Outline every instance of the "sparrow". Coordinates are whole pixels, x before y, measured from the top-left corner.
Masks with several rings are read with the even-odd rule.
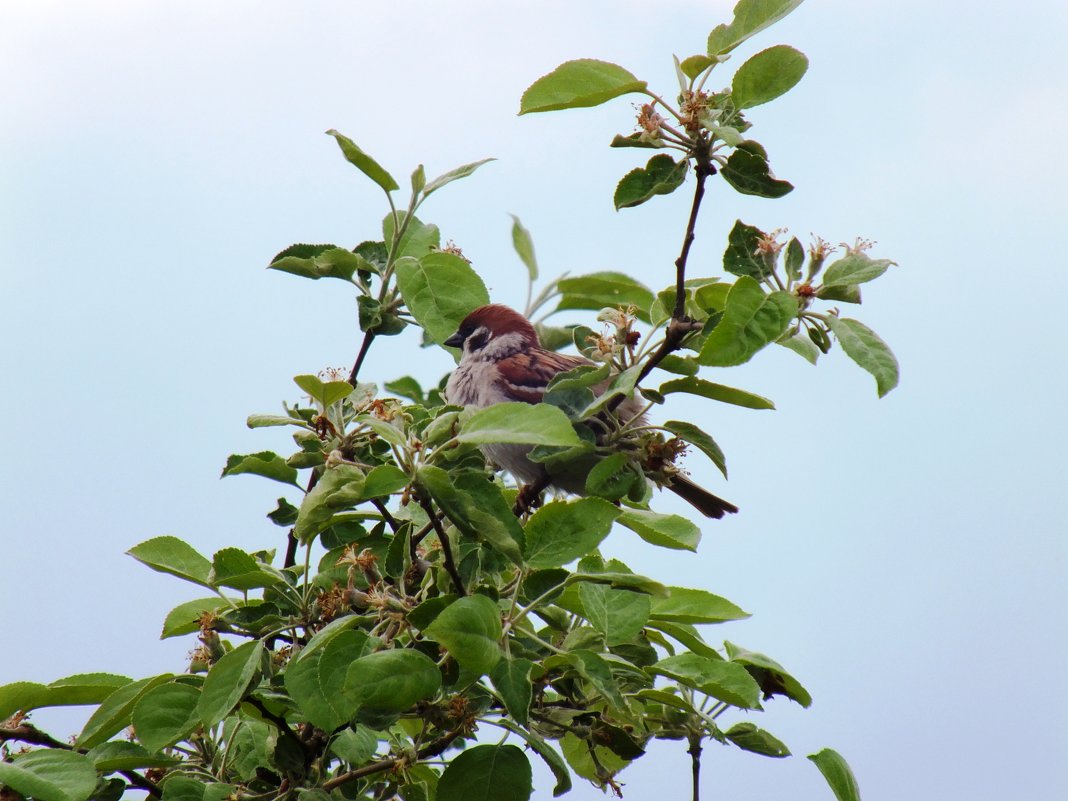
[[[504,305],[490,304],[477,308],[467,315],[453,334],[444,341],[444,345],[462,349],[462,357],[446,384],[445,397],[450,404],[479,409],[503,402],[523,402],[533,404],[541,402],[549,382],[558,374],[593,362],[583,357],[563,354],[542,348],[535,328],[524,316]],[[569,479],[555,475],[547,476],[544,465],[529,460],[530,445],[502,444],[482,445],[483,454],[490,460],[513,475],[522,484],[529,485],[549,479],[552,486],[574,494],[584,494],[584,473]],[[674,475],[666,487],[709,518],[722,518],[726,512],[738,512],[736,506],[708,492],[682,475]],[[627,420],[639,414],[644,405],[636,393],[619,404],[616,411],[620,419]],[[598,393],[604,392],[608,380],[593,389]]]

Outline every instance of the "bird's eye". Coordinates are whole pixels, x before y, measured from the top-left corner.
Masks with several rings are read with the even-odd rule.
[[[480,328],[466,338],[467,348],[469,352],[473,352],[479,350],[485,346],[489,337],[489,332],[484,328]]]

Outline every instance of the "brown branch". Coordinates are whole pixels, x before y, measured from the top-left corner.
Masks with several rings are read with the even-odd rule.
[[[340,775],[326,782],[321,786],[325,790],[331,790],[353,780],[394,768],[407,761],[405,757],[389,757],[369,764]],[[416,751],[417,760],[425,759],[436,756],[444,752],[454,740],[461,735],[463,729],[458,729],[442,735]]]
[[[449,574],[459,595],[464,596],[466,592],[454,559],[450,542],[447,535],[442,526],[440,519],[435,512],[429,499],[420,495],[419,502],[428,516],[441,545],[445,569]]]
[[[46,733],[27,723],[23,723],[15,727],[6,727],[0,728],[0,743],[13,740],[60,750],[72,751],[85,754],[87,749],[79,749],[69,744],[57,740]],[[154,797],[162,797],[162,790],[153,782],[132,771],[120,770],[119,772],[131,785],[144,790]]]
[[[366,331],[361,346],[361,347],[349,376],[348,381],[354,388],[357,383],[357,377],[369,349],[375,337],[374,332]]]
[[[664,341],[654,354],[647,360],[635,382],[636,386],[652,372],[666,356],[679,349],[688,334],[700,327],[685,315],[686,295],[686,266],[691,247],[695,237],[695,229],[704,193],[706,179],[715,174],[716,169],[711,160],[707,142],[703,141],[697,144],[694,155],[696,162],[695,166],[696,182],[694,197],[680,254],[675,261],[676,273],[676,295],[672,318],[665,333]],[[608,403],[607,410],[612,411],[629,396],[619,394]]]
[[[699,785],[700,771],[700,760],[702,752],[701,739],[701,734],[691,734],[689,738],[690,747],[687,752],[691,757],[692,779],[692,801],[700,801],[699,797],[700,793]]]

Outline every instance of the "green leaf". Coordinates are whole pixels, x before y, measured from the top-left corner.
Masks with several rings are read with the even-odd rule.
[[[805,252],[803,247],[797,237],[792,237],[786,248],[785,255],[785,267],[788,277],[793,280],[800,281],[802,274],[802,268]]]
[[[842,258],[837,260],[827,267],[823,275],[822,288],[827,288],[833,286],[848,286],[868,282],[882,275],[894,262],[887,259],[872,259],[862,252],[849,252]]]
[[[441,675],[435,663],[423,653],[409,649],[397,649],[376,652],[362,657],[351,663],[348,669],[344,692],[356,708],[379,712],[403,712],[418,701],[435,696],[441,685]]]
[[[199,630],[199,619],[205,613],[216,613],[227,606],[226,602],[218,596],[213,596],[208,598],[195,599],[181,604],[170,611],[165,619],[160,637],[162,639],[192,633]]]
[[[311,397],[316,400],[324,407],[328,407],[352,394],[354,388],[348,381],[342,380],[325,382],[313,375],[299,375],[294,377],[294,382]]]
[[[284,673],[285,687],[302,712],[312,724],[327,732],[332,731],[350,719],[356,710],[343,692],[350,664],[366,654],[369,637],[362,631],[338,630],[330,639],[310,654],[292,662]]]
[[[23,681],[0,686],[0,720],[5,720],[18,711],[30,711],[42,705],[38,702],[47,697],[48,689],[44,684]]]
[[[702,365],[730,366],[744,363],[769,343],[778,339],[797,314],[798,304],[796,297],[778,290],[766,296],[757,281],[747,276],[739,278],[728,295],[726,310],[723,318],[707,337],[698,358]]]
[[[174,536],[160,536],[141,543],[128,550],[128,554],[155,571],[169,574],[206,587],[210,587],[209,580],[211,563],[188,544]]]
[[[794,187],[789,182],[775,178],[770,168],[765,150],[758,143],[747,140],[739,143],[721,170],[722,175],[739,193],[769,198],[779,198],[791,192]]]
[[[326,277],[349,281],[357,271],[377,272],[376,266],[357,253],[329,244],[318,245],[302,244],[295,244],[277,254],[272,260],[268,268],[316,280]]]
[[[481,166],[496,159],[491,157],[457,167],[439,176],[428,183],[423,189],[423,194],[424,198],[428,196],[433,192],[454,181],[460,179],[470,176]]]
[[[463,425],[458,441],[476,444],[503,443],[557,446],[582,445],[567,416],[559,409],[547,404],[528,404],[520,402],[509,402],[496,404],[477,411]]]
[[[681,61],[679,66],[682,71],[689,79],[694,80],[712,64],[712,59],[707,56],[702,54],[698,54],[686,58]]]
[[[417,475],[419,483],[426,489],[452,522],[468,537],[488,542],[492,547],[517,564],[522,564],[521,547],[523,532],[498,488],[485,479],[485,474],[480,471],[463,472],[452,478],[443,469],[430,465],[423,465]]]
[[[501,613],[496,604],[485,595],[470,595],[457,600],[442,611],[424,631],[426,636],[442,645],[456,660],[464,670],[480,675],[489,673],[501,658],[500,639],[502,635]]]
[[[668,154],[657,154],[652,157],[644,168],[637,168],[626,174],[617,185],[614,196],[614,204],[616,209],[638,206],[656,195],[670,194],[683,184],[689,165],[688,160],[684,159],[677,163]]]
[[[143,746],[132,742],[112,741],[93,747],[86,755],[92,760],[95,770],[101,774],[150,768],[168,767],[177,764],[178,760],[172,757],[151,753]]]
[[[613,646],[627,643],[639,634],[648,621],[651,608],[651,600],[648,594],[619,589],[613,589],[606,585],[582,581],[577,587],[586,618],[594,628],[603,635],[608,646]]]
[[[530,675],[533,664],[529,659],[503,657],[489,674],[494,686],[504,703],[509,715],[522,726],[527,726],[532,695],[532,684]]]
[[[732,81],[731,98],[736,108],[743,109],[754,107],[770,101],[786,93],[801,80],[808,67],[808,59],[803,53],[787,45],[776,45],[760,52],[748,59],[737,71]]]
[[[677,587],[671,587],[669,597],[654,599],[651,616],[652,620],[698,624],[710,624],[747,618],[751,616],[726,599],[703,590]]]
[[[724,254],[723,261],[724,270],[738,276],[748,276],[755,279],[760,279],[770,274],[770,269],[763,259],[757,252],[757,243],[767,235],[760,229],[737,220],[728,236],[728,246]],[[702,299],[698,293],[698,300]],[[718,290],[720,285],[715,285]]]
[[[379,336],[393,336],[403,331],[407,324],[395,314],[387,309],[381,302],[374,298],[361,294],[357,299],[358,313],[358,322],[361,330]]]
[[[228,457],[226,464],[222,472],[222,477],[230,476],[245,473],[258,475],[298,487],[297,476],[297,470],[287,464],[281,456],[269,451],[265,451],[256,454],[240,455],[235,454]]]
[[[760,709],[758,685],[741,665],[721,660],[712,659],[692,653],[686,653],[664,658],[649,668],[650,672],[664,676],[732,705],[745,709]]]
[[[129,677],[105,673],[92,673],[90,674],[77,674],[54,681],[47,686],[38,701],[37,706],[46,706],[50,707],[74,705],[97,704],[102,702],[114,692],[132,681]]]
[[[528,565],[534,568],[560,567],[585,555],[597,547],[610,531],[613,522],[620,513],[614,505],[598,498],[586,498],[569,502],[556,501],[547,504],[532,515],[525,528],[526,547],[524,552]]]
[[[729,25],[719,24],[710,34],[708,40],[708,52],[710,56],[726,54],[742,43],[787,15],[800,5],[803,0],[739,0],[734,9],[734,18]]]
[[[617,683],[613,677],[607,661],[591,651],[582,649],[569,652],[564,657],[576,670],[587,681],[600,693],[609,704],[619,710],[626,710],[626,705]]]
[[[811,340],[807,334],[803,333],[799,331],[790,336],[779,337],[781,338],[775,341],[780,345],[796,353],[813,365],[817,364],[820,350]]]
[[[747,650],[729,642],[724,642],[728,658],[745,666],[761,688],[765,700],[779,694],[789,698],[807,709],[813,700],[807,690],[777,662],[763,654]]]
[[[558,797],[567,793],[572,789],[572,783],[567,764],[561,755],[551,746],[547,742],[531,732],[514,724],[506,718],[500,720],[500,725],[524,739],[528,746],[538,754],[548,766],[553,773],[557,781],[556,785],[553,790],[553,796]]]
[[[684,392],[751,409],[775,409],[774,403],[770,400],[761,396],[742,390],[693,377],[670,380],[660,387],[659,391],[665,395],[678,392]]]
[[[514,249],[526,267],[531,283],[538,279],[538,267],[532,238],[529,231],[523,226],[518,216],[512,215],[513,222],[511,234]]]
[[[533,83],[522,95],[519,114],[574,108],[597,106],[620,95],[643,91],[647,85],[625,69],[615,64],[591,59],[582,59],[566,62]]]
[[[879,397],[883,397],[898,385],[899,371],[897,360],[888,346],[874,331],[855,319],[828,316],[826,320],[835,336],[848,356],[861,367],[873,375],[876,381]]]
[[[613,138],[610,143],[610,147],[617,148],[661,149],[665,146],[661,140],[650,140],[644,132],[636,132],[625,136],[617,134]]]
[[[35,801],[86,801],[94,793],[98,777],[92,762],[87,756],[69,751],[50,749],[39,749],[16,755],[11,762],[0,762],[0,785]]]
[[[197,708],[201,690],[187,685],[173,682],[157,686],[147,691],[134,706],[131,720],[139,741],[150,751],[158,751],[184,739],[200,725]]]
[[[749,722],[741,722],[731,727],[725,734],[728,739],[743,750],[775,758],[782,758],[792,755],[785,744],[766,731]]]
[[[236,548],[224,548],[214,554],[211,581],[214,586],[223,586],[242,591],[270,586],[285,580],[280,573],[270,570],[247,553]]]
[[[329,525],[335,513],[362,500],[366,477],[357,467],[347,464],[339,464],[325,470],[316,486],[304,496],[294,528],[294,534],[301,543],[307,543]]]
[[[363,725],[355,729],[349,728],[344,729],[331,741],[330,748],[333,753],[354,767],[368,762],[376,752],[379,740],[378,735]],[[300,794],[301,801],[309,801],[308,794]],[[323,801],[328,801],[331,797],[324,793]]]
[[[643,284],[626,274],[610,271],[601,271],[580,276],[566,278],[559,281],[557,286],[562,296],[557,310],[579,309],[598,310],[605,307],[626,306],[634,306],[639,319],[648,322],[648,312],[655,298],[652,292]]]
[[[412,195],[416,196],[422,191],[426,184],[425,167],[420,163],[412,173],[410,178]]]
[[[131,682],[109,694],[89,719],[76,740],[76,745],[80,748],[91,748],[104,742],[130,724],[133,708],[149,690],[172,679],[171,673],[158,676]]]
[[[434,342],[441,344],[455,332],[466,315],[475,308],[489,303],[489,295],[482,280],[466,261],[451,253],[434,251],[418,260],[407,258],[400,259],[396,264],[397,283],[408,309]]]
[[[210,669],[203,686],[201,695],[198,701],[197,714],[205,727],[211,727],[227,716],[246,694],[257,678],[265,652],[263,643],[259,641],[251,641],[243,644],[224,655]]]
[[[821,286],[817,291],[817,297],[823,300],[847,302],[847,303],[860,304],[862,299],[860,287],[856,285],[833,285],[831,286]]]
[[[712,437],[694,424],[682,421],[669,421],[664,424],[664,428],[686,442],[695,446],[709,457],[720,470],[726,479],[727,471],[724,454]]]
[[[441,239],[439,227],[433,224],[424,224],[414,215],[408,218],[406,212],[400,211],[395,214],[391,212],[384,217],[382,224],[384,241],[395,248],[394,259],[407,257],[420,259],[440,249]],[[395,226],[399,223],[403,224],[407,221],[399,242],[393,245]]]
[[[666,515],[645,510],[631,509],[621,513],[617,519],[619,523],[637,533],[642,539],[651,544],[670,549],[696,551],[701,537],[700,529],[691,521],[678,515]]]
[[[334,137],[347,160],[375,182],[387,193],[400,188],[393,177],[372,158],[364,152],[348,138],[334,129],[330,129],[326,133]]]
[[[28,712],[36,708],[94,704],[99,704],[119,688],[131,682],[131,678],[105,673],[73,675],[46,685],[30,682],[18,682],[0,687],[0,721],[5,720],[18,711]]]
[[[569,731],[559,742],[561,750],[569,766],[579,775],[600,786],[604,785],[605,771],[610,776],[619,772],[630,763],[603,746],[594,746],[590,740],[581,739]]]
[[[666,634],[679,642],[691,651],[699,655],[716,660],[723,660],[722,655],[704,641],[695,627],[689,624],[681,623],[672,623],[664,621],[654,621],[650,623],[650,627]]]
[[[578,572],[567,574],[567,571],[562,571],[567,584],[583,582],[589,582],[607,585],[615,589],[629,590],[655,596],[667,597],[669,593],[667,588],[660,583],[646,577],[631,573],[613,571],[597,572]]]
[[[246,423],[247,427],[251,429],[266,427],[272,427],[292,425],[307,429],[311,428],[304,421],[287,416],[279,415],[256,414],[247,416]]]
[[[436,792],[436,801],[528,801],[532,792],[532,773],[530,763],[521,749],[513,745],[479,745],[468,749],[453,758],[440,777]]]
[[[816,753],[806,757],[814,763],[823,775],[838,801],[861,801],[860,793],[858,784],[850,768],[842,756],[832,749],[826,748]]]
[[[618,451],[599,461],[589,472],[586,478],[585,489],[585,494],[601,497],[611,501],[617,501],[627,495],[635,481],[644,479],[633,465],[628,455]]]
[[[387,391],[402,398],[409,399],[418,404],[423,404],[425,401],[425,396],[421,387],[417,380],[409,376],[404,376],[393,381],[385,382],[384,386]]]

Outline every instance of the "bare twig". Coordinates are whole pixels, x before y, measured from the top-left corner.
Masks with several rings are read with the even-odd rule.
[[[701,734],[691,734],[689,738],[690,747],[687,752],[691,757],[692,779],[692,801],[700,801],[699,795],[700,761],[702,752],[701,739]]]
[[[348,381],[355,388],[358,374],[362,366],[364,360],[375,337],[374,333],[367,331],[364,336],[362,344],[351,372]]]
[[[701,140],[694,147],[696,183],[693,201],[680,254],[675,262],[676,272],[676,297],[671,320],[666,329],[664,340],[656,352],[646,361],[635,383],[636,385],[646,378],[665,357],[680,348],[687,335],[699,327],[687,317],[685,312],[686,300],[686,266],[690,250],[695,237],[695,228],[704,194],[705,180],[716,173],[716,169],[711,160],[708,141]],[[619,395],[611,400],[607,407],[610,412],[626,399],[627,395]]]
[[[442,526],[440,520],[428,498],[420,496],[418,501],[428,516],[440,543],[445,567],[459,595],[464,596],[466,592],[454,559],[450,542],[447,535]]]

